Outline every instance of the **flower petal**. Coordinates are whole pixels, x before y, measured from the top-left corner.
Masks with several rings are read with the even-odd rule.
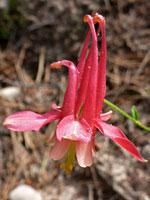
[[[83,71],[84,73],[85,63],[86,57],[88,45],[90,38],[91,32],[89,31],[86,37],[82,50],[80,55],[79,62],[77,66],[78,72],[78,87],[80,84],[81,79],[82,81]]]
[[[110,109],[110,111],[106,113],[102,113],[100,116],[100,118],[102,121],[106,121],[110,119],[112,115],[112,111]]]
[[[53,160],[58,160],[62,158],[64,156],[68,149],[70,145],[71,141],[69,140],[63,139],[63,140],[59,142],[58,140],[53,147],[50,152],[50,158],[55,159]]]
[[[81,141],[77,141],[76,144],[76,155],[78,163],[81,167],[86,167],[91,166],[93,162],[92,153],[92,141],[91,141],[88,143],[86,143]]]
[[[31,111],[25,111],[16,113],[9,116],[5,119],[4,123],[4,127],[5,127],[11,130],[16,131],[22,131],[20,132],[33,130],[37,131],[46,124],[55,120],[59,119],[61,114],[61,112],[55,110],[44,114],[38,114]]]
[[[60,112],[62,111],[62,109],[54,103],[54,104],[51,105],[52,109],[56,110]]]
[[[66,90],[62,107],[62,117],[69,115],[70,115],[74,114],[75,108],[76,97],[77,89],[78,70],[77,69],[75,65],[70,61],[66,60],[62,60],[62,61],[55,62],[50,65],[51,68],[59,68],[63,65],[67,66],[69,70],[69,74],[67,90]]]
[[[80,87],[79,87],[77,99],[76,104],[76,108],[75,112],[78,116],[79,110],[80,112],[81,107],[85,101],[85,99],[87,91],[89,80],[90,73],[91,69],[92,55],[92,47],[91,47],[87,56],[87,58],[85,64],[83,75],[82,79],[80,83]]]
[[[62,119],[58,125],[56,131],[56,135],[58,140],[61,141],[63,137],[64,138],[76,141],[80,141],[89,142],[91,140],[92,132],[90,127],[84,119],[80,118],[79,120],[75,120],[74,115],[70,115]]]
[[[105,21],[104,17],[96,13],[93,17],[95,21],[99,23],[99,29],[101,29],[102,38],[101,45],[101,52],[99,61],[98,76],[97,89],[96,106],[96,117],[98,118],[101,112],[105,95],[106,85],[106,42],[105,25]]]
[[[94,24],[93,19],[90,15],[85,15],[84,20],[84,21],[88,23],[91,31],[92,37],[92,55],[91,60],[92,58],[91,67],[90,73],[88,86],[86,95],[85,102],[83,109],[82,114],[81,116],[86,119],[86,121],[90,124],[92,123],[94,116],[95,118],[96,102],[96,94],[97,86],[98,68],[98,52],[97,37]]]
[[[113,140],[114,141],[126,150],[134,157],[138,160],[141,161],[145,162],[147,160],[144,160],[133,143],[128,140],[127,138],[119,128],[111,125],[109,125],[99,120],[96,120],[95,122],[95,126],[106,136]],[[102,127],[102,129],[99,128]]]

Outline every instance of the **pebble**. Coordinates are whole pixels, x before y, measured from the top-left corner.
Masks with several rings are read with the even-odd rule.
[[[0,89],[0,96],[8,100],[13,100],[19,96],[21,92],[20,88],[16,87],[5,87],[7,88]]]
[[[40,192],[36,191],[35,189],[28,185],[22,184],[24,185],[20,185],[18,186],[9,193],[9,199],[12,200],[43,200],[42,196],[41,196]]]
[[[0,0],[0,9],[3,10],[7,10],[8,8],[8,1],[6,0]]]

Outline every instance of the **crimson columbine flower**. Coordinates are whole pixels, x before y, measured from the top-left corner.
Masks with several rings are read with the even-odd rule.
[[[74,165],[75,154],[80,166],[84,167],[91,166],[93,162],[92,153],[94,151],[94,141],[96,129],[97,127],[101,133],[115,141],[118,144],[129,152],[132,156],[141,161],[145,161],[141,156],[133,143],[130,142],[120,129],[114,126],[106,124],[104,121],[106,121],[111,117],[111,113],[101,114],[105,94],[106,84],[105,78],[106,58],[106,49],[105,26],[105,19],[96,13],[93,17],[86,15],[83,20],[88,23],[90,28],[83,47],[77,67],[71,62],[66,60],[56,62],[50,65],[51,68],[59,68],[63,65],[67,66],[69,70],[69,77],[68,84],[63,103],[62,108],[58,108],[55,104],[52,106],[53,110],[43,115],[35,113],[31,111],[25,111],[14,114],[6,118],[4,122],[4,126],[15,131],[26,131],[33,130],[37,131],[46,124],[55,120],[59,120],[57,127],[56,132],[50,142],[54,142],[55,143],[50,152],[50,157],[56,160],[60,160],[66,153],[65,162],[62,166],[66,169],[67,172],[71,170]],[[100,30],[101,32],[101,46],[100,57],[98,61],[98,44],[97,40]],[[92,35],[92,43],[88,53],[87,52],[90,39]],[[94,27],[95,23],[100,24],[97,33]]]

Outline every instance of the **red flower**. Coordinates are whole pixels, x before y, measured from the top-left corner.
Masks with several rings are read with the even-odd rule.
[[[62,108],[59,108],[55,105],[52,106],[53,110],[47,113],[42,115],[29,111],[25,111],[14,114],[6,118],[4,122],[4,126],[15,131],[26,131],[33,130],[37,131],[46,124],[59,119],[55,135],[50,142],[56,142],[50,152],[50,157],[56,160],[60,159],[67,153],[65,160],[66,161],[62,166],[68,171],[70,171],[74,165],[75,153],[80,166],[84,167],[91,166],[93,161],[92,156],[92,151],[94,151],[94,141],[96,129],[97,127],[101,133],[113,140],[126,150],[137,159],[141,161],[145,161],[141,156],[133,143],[130,142],[120,129],[114,126],[106,124],[104,121],[108,120],[111,116],[111,113],[101,114],[105,94],[106,84],[105,76],[106,72],[106,49],[105,26],[105,18],[96,13],[93,17],[86,15],[83,20],[88,23],[90,28],[83,47],[77,67],[71,62],[66,60],[56,62],[50,65],[51,68],[59,68],[63,65],[67,66],[69,70],[69,77],[68,86],[64,98]],[[100,57],[98,62],[98,45],[97,38],[100,30],[102,39]],[[89,41],[92,35],[92,44],[88,53],[87,52]],[[94,27],[95,23],[99,23],[97,34]]]

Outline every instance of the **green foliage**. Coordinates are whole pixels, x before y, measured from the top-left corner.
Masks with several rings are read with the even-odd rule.
[[[135,106],[132,106],[131,110],[132,112],[132,116],[135,120],[139,120],[138,112],[137,111]]]
[[[25,25],[26,21],[24,17],[23,17],[19,11],[19,4],[17,0],[9,0],[8,3],[8,10],[2,11],[1,10],[0,17],[0,47],[5,48],[10,37],[13,31],[23,27]]]
[[[19,4],[17,0],[10,0],[8,1],[9,3],[9,11],[10,13],[14,13],[18,12],[18,8]]]

